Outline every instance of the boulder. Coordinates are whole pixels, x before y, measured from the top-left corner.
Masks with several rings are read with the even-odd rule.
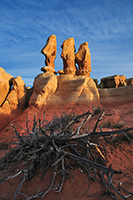
[[[38,75],[37,76],[34,81],[33,86],[33,92],[29,101],[29,105],[33,105],[39,108],[40,107],[43,105],[47,105],[47,100],[48,96],[54,93],[55,93],[55,92],[57,88],[57,77],[53,74],[48,72],[46,73],[42,73]]]
[[[59,76],[58,84],[58,88],[55,93],[48,98],[48,102],[49,106],[51,104],[66,105],[66,104],[70,105],[74,104],[73,105],[78,103],[85,104],[92,106],[96,104],[99,104],[99,93],[95,83],[90,77],[84,76],[65,75],[61,76]]]
[[[100,86],[99,84],[100,88],[117,88],[119,86],[120,82],[120,76],[118,75],[115,75],[107,77],[101,79]]]
[[[119,87],[122,86],[126,86],[127,85],[126,82],[126,76],[124,75],[120,75],[120,80]]]
[[[64,74],[70,74],[74,75],[76,73],[75,58],[75,45],[74,38],[70,38],[66,40],[65,40],[62,45],[61,47],[62,49],[61,57],[63,60],[63,67],[64,65],[63,71],[64,69]]]
[[[42,48],[41,53],[45,55],[46,59],[45,62],[46,66],[51,66],[53,68],[55,67],[54,63],[55,57],[56,59],[57,47],[56,37],[55,35],[51,35],[47,40],[47,42],[43,49]]]
[[[133,85],[133,78],[128,78],[130,79],[126,79],[127,86],[128,85]]]
[[[45,73],[48,72],[50,72],[54,74],[58,74],[57,73],[54,69],[53,67],[49,66],[44,66],[46,67],[42,67],[41,70],[42,71]]]
[[[60,70],[57,72],[61,75],[64,75],[64,73],[65,75],[64,70]]]
[[[4,102],[10,90],[11,85],[11,81],[13,77],[9,74],[5,72],[5,70],[4,69],[0,67],[0,105],[1,107]]]
[[[86,75],[90,76],[90,73],[92,69],[91,68],[91,64],[90,53],[90,49],[88,47],[88,43],[86,42],[82,44],[81,44],[78,51],[75,55],[75,60],[78,65],[79,69],[77,71],[77,75]]]

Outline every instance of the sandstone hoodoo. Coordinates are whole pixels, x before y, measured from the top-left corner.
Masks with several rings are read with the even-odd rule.
[[[40,52],[46,57],[45,62],[46,66],[42,67],[41,70],[43,73],[36,75],[33,85],[32,89],[27,89],[24,82],[20,76],[15,78],[5,72],[4,69],[0,68],[1,77],[1,87],[0,106],[1,104],[0,112],[1,114],[8,115],[17,110],[21,112],[26,108],[31,105],[37,107],[38,109],[43,106],[45,110],[50,105],[54,106],[54,108],[56,104],[60,109],[60,106],[73,105],[82,104],[86,105],[90,109],[95,105],[100,105],[99,97],[99,93],[97,88],[94,82],[90,77],[91,65],[90,54],[87,42],[83,43],[80,47],[75,59],[75,45],[74,38],[69,38],[63,42],[62,47],[61,45],[62,50],[61,57],[63,61],[63,69],[58,71],[59,75],[57,77],[56,74],[57,74],[54,68],[55,67],[54,62],[56,57],[57,49],[56,35],[51,35],[47,40],[46,44]],[[75,66],[77,62],[79,69]]]
[[[59,111],[61,107],[74,109],[74,106],[78,106],[78,108],[84,106],[89,109],[91,109],[95,106],[101,106],[100,102],[102,103],[106,102],[104,97],[110,101],[107,103],[111,103],[113,98],[113,103],[116,103],[118,99],[126,101],[126,97],[120,99],[117,94],[118,98],[114,97],[111,89],[110,91],[98,89],[98,81],[90,78],[91,66],[90,51],[87,41],[80,45],[77,53],[75,53],[75,45],[74,38],[69,38],[63,42],[62,47],[61,45],[62,50],[61,57],[63,61],[63,68],[58,71],[59,75],[57,77],[54,67],[54,62],[56,57],[57,49],[56,35],[51,35],[47,40],[47,42],[41,52],[46,58],[45,62],[46,66],[42,67],[41,70],[43,73],[38,74],[35,78],[32,89],[27,89],[24,82],[20,76],[15,78],[5,72],[4,69],[0,68],[0,105],[0,109],[1,121],[4,113],[4,120],[8,116],[9,120],[11,112],[18,111],[22,112],[28,107],[33,106],[39,110],[42,106],[44,110],[48,110],[50,105],[54,108],[57,106]],[[123,75],[116,75],[101,79],[100,88],[113,88],[126,85],[126,77]],[[119,91],[122,95],[122,91],[128,91],[121,88]],[[132,92],[132,86],[128,89]],[[129,80],[131,85],[132,80]],[[101,95],[101,101],[99,100]],[[76,64],[78,65],[76,68]]]
[[[90,72],[92,71],[91,66],[90,51],[90,49],[88,47],[88,43],[86,42],[82,44],[81,44],[78,51],[75,56],[75,60],[78,65],[79,69],[77,71],[77,75],[86,75],[90,76]]]
[[[91,66],[90,54],[87,41],[80,46],[79,50],[76,55],[77,61],[79,68],[77,72],[76,70],[75,61],[75,45],[74,38],[70,38],[66,40],[65,40],[62,45],[62,50],[61,57],[63,60],[63,70],[59,70],[58,72],[61,76],[55,76],[56,73],[53,67],[49,66],[42,67],[41,70],[46,74],[40,74],[35,78],[33,86],[33,92],[30,99],[29,104],[38,107],[45,105],[45,106],[50,105],[63,105],[69,104],[73,105],[78,103],[82,103],[86,104],[91,108],[94,104],[99,105],[99,93],[97,88],[93,80],[88,76],[90,76]],[[46,51],[47,50],[51,49],[55,50],[50,42],[49,43],[50,39],[48,39],[48,41],[46,45],[43,50],[42,50],[45,56],[47,56]],[[49,37],[49,38],[53,37],[53,35]],[[49,46],[51,45],[52,47]]]
[[[56,59],[57,47],[56,37],[55,35],[51,35],[47,40],[47,42],[43,49],[42,48],[41,53],[45,55],[46,58],[45,61],[46,66],[50,66],[54,68],[55,67],[54,63],[55,57]]]
[[[70,74],[75,75],[76,71],[75,60],[75,45],[74,38],[70,38],[66,40],[65,40],[62,45],[61,47],[62,49],[61,58],[63,59],[64,71],[65,74]]]

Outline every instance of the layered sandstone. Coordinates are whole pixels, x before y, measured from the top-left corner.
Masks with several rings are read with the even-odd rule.
[[[78,103],[88,104],[90,107],[94,105],[99,103],[99,93],[94,82],[90,77],[84,76],[65,75],[61,75],[63,76],[59,76],[58,83],[58,88],[54,94],[48,98],[48,105],[50,104],[54,104],[54,103],[62,105],[68,104],[70,105]]]
[[[99,101],[99,94],[96,86],[94,81],[90,77],[84,76],[65,75],[57,76],[56,76],[48,72],[43,74],[39,74],[35,79],[33,86],[34,90],[29,102],[29,105],[33,105],[39,107],[43,105],[55,105],[53,104],[60,105],[64,105],[68,104],[70,105],[78,103],[86,103],[91,106],[93,106],[96,102],[98,105]]]
[[[104,105],[115,105],[126,104],[124,103],[128,104],[133,102],[133,85],[128,86],[115,88],[102,88],[104,89],[99,88],[100,100],[101,104]]]

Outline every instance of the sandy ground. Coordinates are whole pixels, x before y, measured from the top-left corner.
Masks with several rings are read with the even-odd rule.
[[[132,178],[133,170],[132,168],[133,164],[132,153],[133,151],[132,144],[127,141],[119,141],[121,142],[116,144],[112,143],[106,146],[107,151],[106,156],[107,163],[106,164],[108,167],[111,163],[113,169],[120,170],[123,172],[121,175],[115,175],[113,180],[116,188],[120,182],[124,188],[131,191],[133,182]],[[102,193],[104,193],[99,184],[92,181],[90,188],[86,194],[82,197],[79,197],[86,191],[87,187],[86,178],[86,174],[80,173],[82,172],[78,169],[71,171],[75,178],[73,181],[67,180],[64,185],[62,192],[59,194],[54,191],[49,192],[44,199],[47,200],[69,200],[67,199],[76,200],[80,199],[87,200],[111,200],[111,198],[107,195],[96,196]],[[103,130],[112,130],[112,126],[119,123],[123,124],[124,129],[125,128],[133,126],[133,103],[129,103],[121,105],[114,106],[102,106],[103,111],[105,112],[105,116],[101,122],[101,126],[107,124],[107,123],[112,124],[108,127],[103,128]],[[45,182],[40,181],[40,176],[35,177],[29,182],[28,180],[23,186],[22,191],[28,195],[29,195],[43,189],[50,184],[50,180],[51,172],[49,171],[46,175]],[[16,118],[12,123],[25,128],[25,120],[27,115],[30,120],[29,127],[31,127],[35,111],[37,114],[37,118],[42,118],[44,110],[38,111],[35,107],[29,108]],[[18,185],[19,178],[15,178],[14,180],[9,180],[4,183],[0,186],[0,199],[8,199],[13,200],[13,191],[15,191]],[[73,113],[74,112],[81,113],[88,110],[87,107],[80,107],[80,110],[78,106],[74,108],[62,108],[59,113],[58,108],[51,108],[47,109],[45,115],[49,121],[53,115],[62,113],[66,112],[65,111]],[[9,124],[1,133],[0,138],[1,136],[1,140],[5,143],[10,141],[11,143],[14,139],[14,133],[11,126]],[[94,116],[96,117],[85,124],[91,129],[93,128],[98,116]],[[1,157],[5,155],[5,150],[1,149],[0,153]],[[20,195],[17,199],[25,200],[25,197]],[[24,133],[24,130],[20,130],[21,133]],[[89,197],[92,195],[97,195],[94,197]],[[131,196],[126,199],[131,200]]]

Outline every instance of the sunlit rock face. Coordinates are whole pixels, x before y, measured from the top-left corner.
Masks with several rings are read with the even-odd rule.
[[[84,76],[65,75],[61,75],[58,80],[58,88],[54,94],[48,98],[48,104],[55,104],[53,103],[65,105],[66,104],[72,105],[77,103],[84,104],[88,104],[90,107],[94,105],[99,103],[99,93],[95,83],[90,77]]]
[[[45,72],[47,73],[42,73],[38,75],[37,76],[34,81],[33,86],[33,92],[30,99],[29,104],[29,105],[33,105],[39,108],[40,107],[43,105],[47,105],[47,100],[48,96],[55,92],[57,88],[57,75],[56,77],[53,73],[49,72]]]
[[[62,49],[61,57],[63,60],[63,65],[64,67],[63,71],[64,69],[64,74],[70,74],[75,75],[76,71],[75,60],[75,45],[74,38],[70,38],[66,40],[65,40],[62,45],[61,47]]]
[[[4,69],[0,67],[0,106],[2,106],[2,104],[3,104],[5,100],[7,95],[8,95],[10,89],[11,83],[11,79],[13,78],[10,74],[6,73]]]
[[[54,63],[55,57],[56,59],[57,47],[56,37],[55,35],[51,35],[47,40],[47,42],[43,49],[42,48],[41,53],[45,55],[46,58],[45,61],[46,66],[50,66],[54,68],[55,67]]]
[[[91,68],[91,62],[90,49],[88,48],[88,44],[86,41],[85,43],[81,44],[78,51],[75,55],[75,60],[78,65],[79,69],[77,71],[77,75],[85,75],[90,76],[90,73],[92,69]]]
[[[3,111],[1,112],[5,112],[6,115],[6,112],[10,113],[10,112],[15,110],[18,109],[23,110],[25,107],[25,99],[27,91],[25,85],[25,84],[21,77],[19,76],[15,78],[14,78],[10,75],[7,73],[6,73],[4,69],[0,68],[0,78],[1,76],[0,85],[0,100],[1,108]]]
[[[118,86],[118,87],[122,86],[126,86],[127,85],[126,80],[126,76],[124,75],[120,75],[120,82]]]
[[[5,72],[6,71],[2,68],[0,68],[0,104],[1,102],[0,109],[0,130],[7,124],[17,115],[21,113],[25,108],[25,104],[26,100],[27,90],[24,82],[20,76],[13,78],[14,77]]]

